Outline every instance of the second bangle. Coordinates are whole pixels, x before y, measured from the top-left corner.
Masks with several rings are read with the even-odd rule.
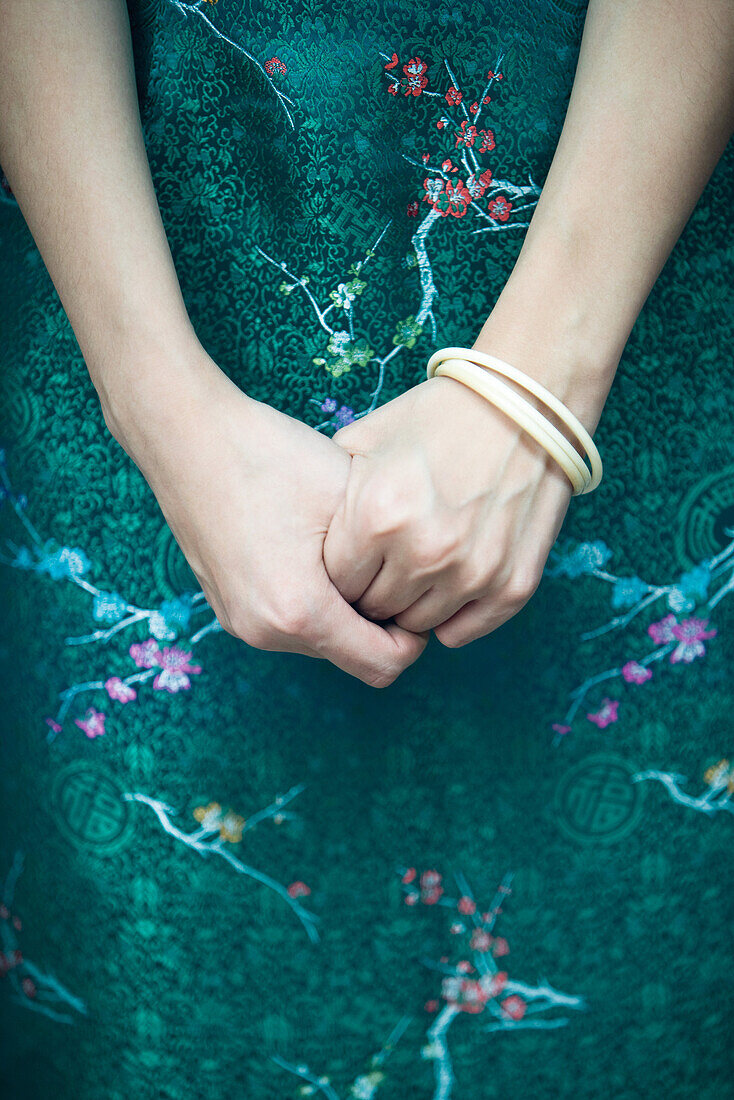
[[[510,379],[539,398],[547,407],[554,411],[572,432],[583,448],[591,467],[591,481],[583,492],[590,492],[599,485],[603,471],[602,461],[598,450],[590,434],[579,420],[560,400],[538,381],[497,357],[473,348],[445,347],[435,352],[429,359],[427,365],[427,378],[432,377],[441,361],[456,358],[475,363],[501,374]]]
[[[438,375],[449,376],[473,389],[505,413],[527,432],[550,454],[566,473],[573,487],[573,495],[581,495],[587,491],[592,475],[578,453],[567,438],[538,410],[509,386],[473,362],[456,358],[448,358],[438,363],[434,373]]]

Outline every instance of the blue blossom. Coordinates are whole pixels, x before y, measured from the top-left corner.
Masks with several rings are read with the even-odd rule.
[[[13,567],[24,569],[31,569],[35,567],[35,560],[32,553],[28,547],[23,546],[19,548],[12,563]]]
[[[711,580],[711,573],[709,567],[704,564],[699,564],[689,571],[682,574],[679,581],[679,586],[682,592],[687,596],[697,601],[703,601],[707,598],[709,585]]]
[[[545,570],[551,575],[574,578],[593,573],[604,566],[612,556],[612,550],[601,540],[580,543],[573,549],[560,550],[553,548],[549,556],[550,567]]]
[[[353,409],[346,405],[342,405],[335,414],[334,419],[339,428],[340,428],[354,421]]]
[[[178,626],[181,630],[185,630],[189,624],[192,610],[191,595],[185,593],[178,597],[162,602],[160,610],[164,617],[170,624]]]
[[[649,592],[649,585],[636,576],[619,578],[615,581],[612,593],[611,604],[613,608],[620,609],[632,607]]]
[[[127,602],[117,592],[100,592],[93,600],[93,617],[97,621],[113,624],[119,622],[123,617],[127,609]]]
[[[158,640],[173,640],[179,632],[185,631],[189,624],[192,610],[191,598],[190,594],[184,594],[179,597],[163,601],[159,610],[152,613],[149,618],[150,633]]]
[[[54,580],[65,579],[71,579],[83,575],[91,564],[84,552],[79,548],[63,547],[53,553],[46,555],[40,562],[38,566],[38,572],[47,572]]]
[[[335,398],[328,397],[322,402],[320,407],[323,412],[328,413],[332,413],[336,411],[337,407],[337,402]]]

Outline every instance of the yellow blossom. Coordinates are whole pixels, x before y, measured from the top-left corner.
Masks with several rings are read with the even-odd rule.
[[[222,819],[220,826],[220,835],[223,839],[233,843],[238,843],[241,841],[243,828],[245,824],[245,818],[228,810]]]
[[[213,818],[218,818],[221,813],[221,805],[216,802],[211,802],[207,807],[199,806],[194,809],[193,813],[194,819],[201,823],[205,823]]]
[[[710,786],[715,787],[719,787],[732,782],[732,777],[729,773],[729,759],[722,759],[716,764],[708,768],[704,773],[704,781]]]

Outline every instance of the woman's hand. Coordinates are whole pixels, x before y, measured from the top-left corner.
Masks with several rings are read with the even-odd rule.
[[[339,446],[300,421],[245,396],[198,346],[180,357],[172,372],[165,363],[157,373],[141,369],[132,409],[117,395],[113,412],[105,408],[105,422],[145,475],[168,523],[223,628],[256,648],[325,657],[342,669],[376,688],[388,685],[421,654],[427,640],[396,625],[380,626],[364,618],[345,601],[327,576],[322,555],[324,537],[346,487],[351,459]]]
[[[529,599],[539,583],[546,560],[562,524],[572,492],[567,476],[537,443],[485,399],[454,379],[438,376],[412,388],[385,405],[339,430],[332,438],[353,455],[346,494],[333,519],[324,544],[324,559],[329,576],[345,598],[364,614],[379,621],[391,618],[405,629],[419,633],[432,629],[446,646],[459,646],[489,633],[519,610]]]

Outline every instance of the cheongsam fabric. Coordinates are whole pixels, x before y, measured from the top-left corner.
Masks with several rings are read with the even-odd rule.
[[[731,231],[734,147],[727,147],[635,325],[595,436],[606,466],[600,489],[573,501],[536,593],[513,619],[477,643],[451,651],[436,641],[391,687],[377,692],[325,662],[250,647],[219,629],[143,477],[109,434],[69,323],[6,180],[0,195],[0,348],[3,370],[0,563],[3,756],[0,852],[0,1094],[10,1100],[107,1100],[325,1097],[329,1100],[473,1100],[660,1097],[717,1100],[732,1095],[734,750],[734,438],[732,431],[734,264]],[[419,382],[436,347],[471,344],[511,271],[558,142],[586,16],[583,0],[350,0],[276,2],[129,0],[137,89],[153,179],[187,307],[204,348],[245,391],[326,433]]]

